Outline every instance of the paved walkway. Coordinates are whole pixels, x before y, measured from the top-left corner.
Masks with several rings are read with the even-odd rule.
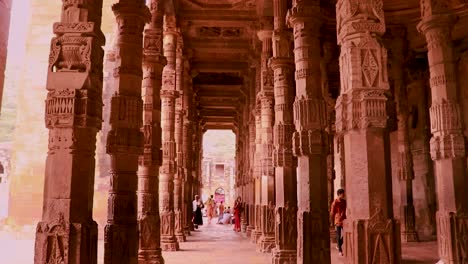
[[[181,251],[175,252],[163,252],[163,256],[166,264],[215,264],[219,263],[228,264],[271,264],[270,254],[257,253],[254,245],[245,237],[245,233],[237,233],[232,230],[232,225],[227,226],[214,224],[214,219],[212,224],[203,226],[188,237],[186,242],[180,244]],[[34,236],[34,232],[30,231],[20,233],[14,232],[0,231],[0,264],[33,264]],[[423,243],[412,243],[404,244],[402,251],[403,264],[433,264],[437,262],[437,242],[425,242]],[[344,264],[344,258],[339,256],[334,243],[331,247],[332,264]],[[103,241],[99,239],[98,246],[98,264],[103,264]]]
[[[219,263],[228,264],[246,264],[250,263],[255,264],[271,264],[270,254],[266,254],[256,253],[255,246],[246,238],[244,233],[237,233],[232,230],[232,225],[221,225],[215,224],[215,218],[211,224],[206,224],[198,229],[197,231],[191,232],[191,236],[186,237],[188,242],[180,243],[181,251],[175,252],[163,252],[163,256],[167,264],[215,264]]]

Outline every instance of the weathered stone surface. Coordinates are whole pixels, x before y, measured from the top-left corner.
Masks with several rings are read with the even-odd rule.
[[[142,90],[143,31],[144,26],[150,19],[151,15],[144,1],[136,1],[132,2],[121,0],[112,6],[118,27],[116,34],[116,64],[114,70],[114,82],[115,92],[112,97],[109,123],[111,128],[107,137],[106,151],[111,156],[110,183],[108,202],[108,220],[105,229],[105,246],[104,263],[137,263],[139,242],[137,197],[138,181],[137,173],[139,156],[143,154],[144,138],[141,128],[143,124],[143,101],[141,96]],[[151,217],[147,215],[145,220],[140,223],[140,227],[145,227],[145,222],[151,222]]]
[[[336,189],[344,187],[349,198],[348,215],[345,225],[345,254],[347,263],[400,263],[400,220],[403,241],[438,239],[440,263],[466,263],[466,239],[468,198],[464,190],[467,166],[466,145],[468,96],[464,90],[467,65],[466,38],[467,5],[462,1],[414,1],[339,0],[333,13],[335,2],[274,0],[269,2],[255,1],[165,1],[147,1],[151,16],[143,1],[120,0],[113,6],[118,20],[103,26],[103,32],[109,35],[104,78],[108,89],[103,91],[101,22],[112,16],[110,1],[65,1],[60,16],[58,4],[48,4],[33,0],[24,61],[18,91],[18,115],[11,175],[10,224],[27,224],[40,216],[40,204],[44,203],[42,220],[37,227],[35,262],[96,263],[97,226],[93,219],[105,224],[105,262],[162,263],[161,250],[176,250],[190,232],[193,195],[208,189],[214,194],[212,181],[203,178],[203,133],[209,129],[229,129],[236,133],[236,159],[229,183],[233,196],[241,196],[245,210],[241,214],[241,227],[262,252],[272,251],[272,263],[330,263],[328,207]],[[4,27],[11,1],[0,1],[0,88],[3,80],[6,36]],[[45,109],[45,123],[50,133],[47,141],[40,113]],[[416,27],[415,16],[420,9],[422,22]],[[56,35],[49,47],[49,42],[50,28]],[[336,42],[342,47],[339,64]],[[38,68],[48,69],[48,75],[41,74]],[[103,119],[104,129],[96,140]],[[108,188],[109,202],[103,201]],[[144,32],[144,22],[151,22]],[[393,27],[388,31],[385,20]],[[96,146],[98,159],[93,158]],[[393,193],[390,177],[393,173]]]
[[[336,10],[338,43],[341,47],[340,64],[341,90],[336,107],[336,123],[337,133],[343,134],[347,201],[347,219],[344,224],[344,252],[347,263],[401,263],[399,222],[393,219],[393,212],[391,196],[387,195],[392,192],[391,183],[389,138],[387,127],[388,114],[387,109],[387,98],[385,93],[389,88],[387,68],[387,51],[383,45],[380,37],[386,31],[386,27],[382,1],[358,1],[342,0],[337,3]]]
[[[102,108],[103,51],[104,37],[100,29],[102,1],[91,1],[85,6],[74,4],[63,4],[61,21],[54,24],[53,28],[56,36],[52,38],[46,87],[48,91],[45,104],[45,124],[49,131],[49,143],[46,164],[44,201],[42,219],[37,225],[36,233],[34,263],[97,263],[97,225],[92,218],[94,179],[94,154],[96,146],[96,133],[101,128]]]

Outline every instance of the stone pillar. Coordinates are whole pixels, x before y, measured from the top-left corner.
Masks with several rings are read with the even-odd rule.
[[[297,227],[298,231],[297,246],[297,263],[330,263],[330,249],[327,190],[327,165],[328,135],[326,131],[327,125],[326,104],[322,94],[320,71],[320,49],[319,30],[321,22],[318,18],[320,17],[320,7],[318,1],[294,1],[293,7],[288,14],[288,22],[294,31],[294,47],[296,71],[296,95],[294,105],[294,122],[296,130],[293,136],[293,151],[298,160],[297,169],[297,198],[298,206]]]
[[[274,110],[275,112],[273,138],[273,164],[275,168],[275,195],[276,201],[275,216],[275,247],[272,252],[272,263],[278,264],[295,263],[297,253],[296,249],[297,245],[297,198],[296,194],[297,186],[295,165],[296,161],[292,151],[292,135],[295,130],[293,120],[294,86],[294,63],[292,49],[291,45],[292,41],[292,35],[287,29],[286,24],[287,0],[273,0],[274,11],[273,56],[268,62],[274,73]]]
[[[440,263],[460,264],[468,262],[466,251],[468,244],[466,237],[468,236],[468,193],[466,189],[467,183],[466,139],[463,134],[464,122],[459,99],[460,92],[457,86],[456,58],[451,38],[451,32],[457,19],[449,10],[448,3],[426,0],[421,1],[422,20],[417,28],[426,36],[430,74],[430,81],[432,104],[430,108],[430,118],[432,138],[430,140],[430,151],[434,164],[438,201],[438,210],[436,214],[438,243]]]
[[[406,33],[404,28],[392,27],[390,30],[391,41],[390,45],[392,57],[391,58],[391,74],[394,84],[394,90],[397,103],[397,117],[398,127],[397,131],[398,149],[398,166],[397,168],[400,191],[400,196],[401,200],[400,204],[401,214],[401,240],[404,242],[416,242],[419,240],[415,227],[415,210],[413,202],[413,182],[414,178],[413,167],[413,160],[409,136],[409,114],[407,92],[407,85],[404,73],[404,65],[406,45]]]
[[[56,36],[52,39],[46,87],[48,91],[46,100],[45,123],[49,131],[49,143],[46,164],[42,221],[38,223],[36,230],[34,264],[48,263],[97,264],[97,225],[92,216],[95,161],[96,135],[101,127],[102,109],[103,54],[104,37],[101,31],[102,0],[94,0],[83,6],[76,4],[64,4],[60,22],[55,23],[53,29]]]
[[[246,233],[248,224],[248,206],[249,208],[248,200],[248,196],[247,187],[249,171],[249,154],[248,150],[249,142],[248,115],[248,111],[249,107],[247,100],[245,100],[242,106],[242,112],[241,110],[242,115],[240,117],[242,121],[242,130],[241,134],[243,138],[242,143],[242,164],[243,168],[241,185],[242,183],[242,194],[243,210],[241,216],[241,226],[242,232]]]
[[[261,90],[256,99],[260,102],[261,149],[261,210],[260,208],[261,220],[262,234],[257,244],[257,250],[263,253],[268,252],[275,247],[275,231],[274,224],[275,220],[274,213],[275,188],[274,169],[272,160],[273,142],[273,133],[274,113],[273,108],[274,104],[273,85],[273,73],[271,69],[268,65],[268,61],[272,54],[272,30],[263,30],[258,32],[258,37],[262,43],[261,66]]]
[[[255,229],[255,165],[255,161],[256,157],[255,152],[255,142],[256,138],[255,121],[255,117],[254,113],[256,100],[256,74],[255,67],[251,67],[250,75],[248,75],[249,81],[249,91],[248,95],[249,101],[248,118],[249,118],[248,122],[249,140],[248,150],[249,154],[248,159],[250,160],[249,167],[249,176],[247,188],[248,195],[249,199],[248,216],[247,237],[252,239],[252,233]]]
[[[260,160],[261,156],[261,120],[260,116],[259,105],[256,101],[256,108],[254,112],[255,118],[255,148],[254,171],[254,179],[255,207],[254,211],[255,219],[255,228],[252,232],[251,241],[256,244],[257,244],[262,233],[261,230],[261,216],[260,212],[261,202],[261,164]]]
[[[167,60],[167,64],[163,70],[161,97],[162,102],[161,115],[162,139],[162,151],[163,153],[162,166],[160,170],[160,204],[161,226],[161,246],[163,251],[179,251],[179,245],[175,233],[174,191],[174,177],[177,172],[176,159],[175,124],[175,105],[178,92],[176,89],[176,56],[177,34],[175,30],[175,17],[165,16],[165,26],[163,46],[164,54]]]
[[[192,170],[192,159],[193,153],[192,146],[193,124],[192,120],[193,118],[193,108],[192,104],[193,98],[192,83],[188,61],[186,60],[184,64],[184,80],[183,106],[185,110],[185,115],[183,121],[183,166],[185,178],[183,188],[184,201],[185,205],[184,209],[185,215],[185,220],[184,231],[185,235],[190,235],[190,230],[193,230],[192,215],[192,200],[194,199],[194,195],[192,192],[193,179]]]
[[[139,245],[138,260],[139,264],[163,264],[164,262],[161,251],[160,242],[159,188],[159,170],[161,158],[161,107],[160,92],[162,84],[162,73],[166,60],[162,53],[163,23],[163,8],[161,0],[152,0],[149,4],[151,15],[151,20],[144,32],[143,51],[143,82],[142,86],[143,110],[143,125],[142,129],[144,138],[144,148],[143,155],[139,158],[138,177],[138,205]]]
[[[340,61],[341,83],[341,93],[337,101],[336,110],[336,130],[343,136],[346,180],[346,192],[348,204],[347,217],[344,228],[344,241],[346,263],[400,263],[401,256],[399,223],[393,219],[391,174],[390,163],[389,137],[387,127],[388,114],[386,105],[387,99],[385,94],[389,91],[387,68],[387,51],[382,44],[381,37],[386,30],[382,0],[376,1],[367,0],[361,1],[339,0],[337,4],[337,23],[338,43],[341,47]],[[355,12],[350,12],[350,8]]]
[[[322,56],[320,64],[321,78],[321,83],[322,95],[326,103],[326,110],[327,126],[326,130],[329,134],[326,144],[328,148],[326,160],[327,162],[327,192],[328,210],[331,210],[331,205],[335,198],[335,174],[334,167],[335,169],[334,158],[334,137],[336,133],[335,128],[335,112],[334,110],[336,102],[329,93],[330,92],[329,87],[328,68],[334,58],[335,47],[337,47],[336,40],[331,41],[329,38],[324,38],[322,45]],[[330,237],[333,243],[336,243],[336,230],[334,225],[330,225]]]
[[[115,83],[115,92],[111,100],[110,129],[107,139],[106,151],[110,155],[111,165],[110,172],[111,176],[108,200],[108,220],[105,229],[105,243],[104,264],[119,263],[137,263],[138,247],[137,204],[137,193],[138,179],[137,174],[139,157],[143,152],[143,135],[141,131],[142,123],[143,103],[141,98],[142,76],[142,65],[143,29],[145,24],[150,18],[150,13],[144,1],[135,1],[121,0],[112,6],[118,25],[116,40],[116,67],[114,71]]]
[[[0,6],[0,110],[1,110],[4,86],[7,55],[7,49],[9,36],[11,9],[12,0],[4,0]]]
[[[408,122],[410,130],[410,135],[409,135],[413,160],[413,170],[414,174],[413,187],[413,201],[416,213],[415,223],[416,231],[420,240],[436,240],[436,200],[435,185],[432,160],[431,161],[429,143],[430,139],[429,112],[428,99],[430,91],[429,86],[429,71],[426,58],[413,58],[410,62],[406,62],[407,77],[408,107],[410,113]]]
[[[182,185],[184,181],[183,154],[183,120],[184,116],[183,101],[183,92],[184,88],[183,77],[184,71],[182,35],[180,33],[177,38],[176,55],[176,90],[179,95],[176,99],[175,114],[175,133],[176,151],[177,171],[174,176],[174,202],[175,224],[175,235],[179,243],[180,242],[185,242],[186,238],[184,232],[184,220],[182,206],[183,204]]]

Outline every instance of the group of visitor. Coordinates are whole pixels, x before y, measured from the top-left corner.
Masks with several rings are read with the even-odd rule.
[[[345,192],[342,188],[337,191],[337,198],[332,202],[330,213],[330,224],[335,227],[336,232],[337,246],[340,256],[343,256],[342,246],[343,244],[343,222],[346,218],[346,207]],[[234,224],[234,231],[239,232],[241,231],[240,220],[243,207],[240,195],[235,202],[233,210],[233,214],[231,214],[231,207],[226,208],[222,200],[218,207],[218,224]],[[212,194],[204,204],[198,195],[195,195],[195,199],[193,201],[193,216],[192,220],[195,229],[198,229],[198,226],[203,225],[202,210],[206,205],[206,209],[208,220],[208,224],[210,224],[212,219],[215,215],[216,211],[216,204]]]
[[[243,209],[242,201],[240,196],[236,199],[232,213],[230,207],[226,208],[222,200],[218,206],[216,206],[216,201],[214,200],[212,195],[204,202],[200,199],[199,195],[195,195],[195,198],[192,203],[193,210],[193,214],[192,221],[195,229],[199,229],[197,227],[203,225],[203,216],[202,209],[206,208],[206,215],[208,219],[208,224],[210,224],[216,213],[217,208],[218,218],[217,224],[234,224],[234,231],[239,232],[241,231],[240,224],[240,220]]]

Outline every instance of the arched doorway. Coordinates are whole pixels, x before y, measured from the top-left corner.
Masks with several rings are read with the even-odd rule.
[[[217,204],[221,202],[225,203],[225,192],[223,188],[220,187],[216,189],[215,192],[214,198]]]

